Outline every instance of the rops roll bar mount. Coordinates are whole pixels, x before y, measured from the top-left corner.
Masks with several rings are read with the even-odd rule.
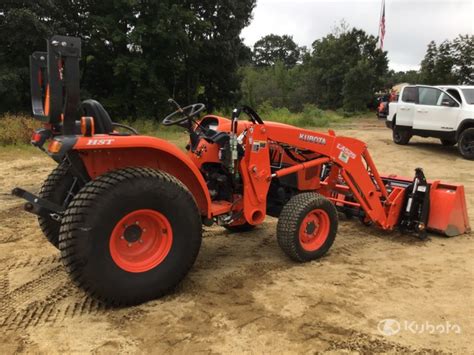
[[[30,57],[30,75],[32,106],[33,116],[37,119],[51,124],[57,127],[62,123],[62,134],[74,134],[75,121],[80,102],[80,81],[79,62],[81,55],[81,38],[61,36],[54,36],[47,40],[47,52],[34,52]]]

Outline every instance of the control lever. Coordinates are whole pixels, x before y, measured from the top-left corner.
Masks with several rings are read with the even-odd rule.
[[[232,113],[231,129],[230,138],[230,146],[231,160],[230,158],[231,163],[229,167],[228,167],[231,173],[234,174],[235,170],[236,163],[238,159],[238,141],[237,132],[238,118],[241,112],[241,108],[235,108]]]
[[[231,130],[233,134],[237,135],[237,126],[239,115],[240,117],[241,109],[239,108],[235,108],[232,113],[232,117]]]

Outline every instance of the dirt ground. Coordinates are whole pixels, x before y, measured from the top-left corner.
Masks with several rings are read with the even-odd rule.
[[[61,352],[128,353],[182,353],[195,352],[218,353],[336,353],[413,352],[474,354],[474,292],[473,234],[449,238],[432,235],[424,242],[397,232],[386,233],[350,220],[340,220],[338,237],[328,255],[319,261],[303,264],[292,263],[280,250],[275,239],[276,219],[268,218],[262,226],[246,234],[230,234],[220,227],[206,228],[200,254],[190,274],[172,295],[135,307],[120,309],[108,309],[76,288],[69,280],[56,250],[45,241],[33,216],[23,212],[20,202],[7,194],[13,186],[19,186],[36,191],[54,164],[44,155],[23,149],[0,149],[0,353],[26,352],[45,353]],[[455,147],[442,147],[437,140],[416,138],[407,146],[395,146],[391,140],[391,132],[374,119],[371,123],[359,123],[350,129],[338,130],[336,134],[357,137],[366,141],[380,171],[413,176],[415,167],[422,166],[429,178],[465,184],[470,223],[474,227],[474,164],[459,157]],[[393,319],[386,329],[394,329],[394,334],[379,332],[379,322],[385,319]]]

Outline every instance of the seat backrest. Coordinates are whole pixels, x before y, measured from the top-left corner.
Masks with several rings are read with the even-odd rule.
[[[97,101],[92,99],[88,99],[81,103],[81,110],[84,116],[92,116],[94,119],[94,123],[95,133],[100,134],[107,134],[113,132],[113,126],[112,121],[109,115],[103,106]]]

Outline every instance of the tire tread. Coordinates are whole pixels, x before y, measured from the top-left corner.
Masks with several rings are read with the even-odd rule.
[[[105,297],[94,292],[82,273],[81,261],[77,256],[75,252],[77,243],[82,231],[80,229],[88,214],[103,196],[105,192],[118,184],[127,180],[134,180],[140,178],[152,178],[157,179],[157,186],[162,182],[172,183],[180,193],[176,198],[183,199],[194,206],[196,215],[200,215],[195,200],[187,188],[176,178],[162,171],[149,168],[139,168],[131,167],[110,172],[101,176],[87,183],[73,199],[65,213],[60,231],[59,242],[59,248],[61,252],[62,261],[74,283],[81,288],[90,292],[94,297],[103,302],[112,306],[131,305],[144,301],[139,299],[125,301],[111,296]],[[189,246],[196,251],[194,257],[189,261],[181,275],[176,276],[180,279],[184,277],[192,266],[199,250],[199,246]],[[166,290],[155,296],[160,297],[170,290]]]
[[[39,197],[47,200],[51,200],[55,191],[56,191],[58,185],[61,181],[68,173],[69,169],[69,165],[67,163],[63,162],[54,169],[48,176],[41,187],[38,195]],[[59,222],[53,220],[49,218],[45,218],[40,216],[39,215],[38,220],[40,228],[47,239],[51,244],[58,248],[59,242],[59,234],[57,230],[59,226]]]
[[[337,212],[334,206],[323,196],[313,192],[306,192],[293,196],[283,208],[279,217],[277,225],[277,240],[280,247],[293,261],[304,262],[315,259],[302,252],[299,246],[298,239],[294,234],[299,232],[299,229],[302,218],[308,213],[308,206],[313,206],[310,208],[326,205],[333,209],[332,213],[335,218],[335,226],[333,231],[329,232],[334,234],[328,244],[322,246],[321,249],[325,249],[317,258],[323,255],[331,246],[337,231]]]

